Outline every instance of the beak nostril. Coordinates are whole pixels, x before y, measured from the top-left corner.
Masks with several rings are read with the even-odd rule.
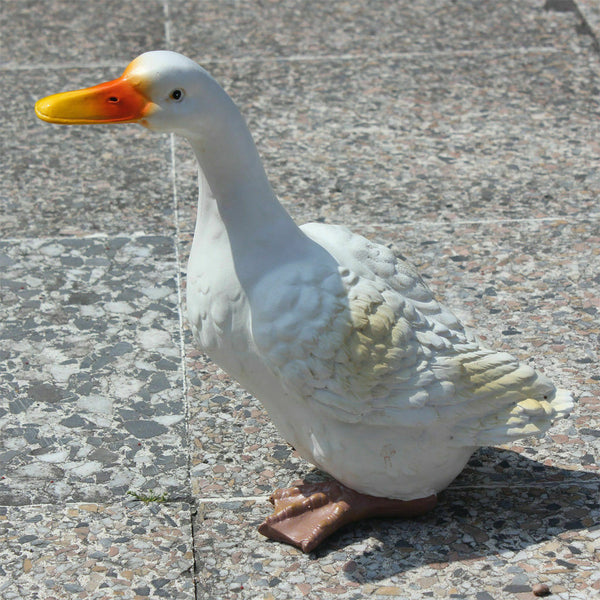
[[[108,98],[108,102],[112,103],[116,103],[120,100],[117,97],[113,96],[112,96]]]

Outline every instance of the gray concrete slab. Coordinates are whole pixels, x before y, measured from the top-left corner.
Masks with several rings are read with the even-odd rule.
[[[6,3],[0,28],[1,104],[0,265],[0,595],[7,598],[117,597],[156,598],[447,598],[532,600],[531,585],[547,582],[555,598],[567,600],[600,596],[598,573],[599,383],[599,182],[597,7],[589,0],[501,2],[259,2],[135,1],[74,4],[56,0]],[[246,115],[277,193],[296,219],[341,223],[394,248],[418,267],[435,291],[493,347],[513,351],[574,391],[579,400],[572,417],[558,424],[545,438],[477,452],[433,513],[415,521],[370,521],[342,531],[311,556],[261,538],[255,527],[269,513],[268,492],[300,478],[324,477],[299,458],[274,429],[259,403],[192,346],[179,295],[195,214],[195,163],[186,143],[130,126],[61,128],[37,122],[31,108],[37,97],[114,78],[137,53],[166,46],[200,60],[223,83]],[[166,492],[166,503],[130,502],[129,490],[146,498]]]
[[[0,506],[0,596],[6,600],[48,600],[68,598],[175,598],[183,600],[194,598],[192,537],[189,505],[177,503],[166,504],[131,502],[109,504],[95,503],[77,503],[53,505]]]
[[[367,597],[382,600],[386,598],[419,599],[423,598],[534,599],[531,589],[537,582],[548,585],[556,598],[583,599],[593,597],[600,583],[596,561],[599,536],[597,482],[589,486],[578,485],[546,487],[476,487],[446,491],[436,512],[412,521],[366,521],[339,534],[311,555],[304,555],[297,549],[266,541],[248,524],[257,525],[269,511],[262,502],[245,500],[201,504],[198,512],[195,543],[197,555],[205,557],[198,565],[200,598],[332,598],[355,599]]]
[[[2,401],[0,408],[0,504],[50,503],[71,500],[102,501],[125,498],[128,491],[160,490],[172,497],[187,496],[186,407],[182,395],[183,385],[180,355],[177,273],[171,236],[107,237],[90,238],[45,238],[0,242],[0,259],[2,263],[0,323],[0,386]]]

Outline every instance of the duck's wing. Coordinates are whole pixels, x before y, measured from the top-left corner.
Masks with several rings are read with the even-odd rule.
[[[335,269],[329,264],[300,264],[276,275],[266,287],[273,291],[253,325],[256,341],[267,363],[291,393],[341,421],[383,426],[426,427],[438,422],[451,424],[458,445],[484,445],[546,431],[554,418],[567,413],[572,404],[569,393],[555,388],[549,380],[509,354],[483,348],[450,311],[439,303],[414,269],[394,256],[390,250],[340,227],[316,224],[302,227],[304,233],[333,257]]]

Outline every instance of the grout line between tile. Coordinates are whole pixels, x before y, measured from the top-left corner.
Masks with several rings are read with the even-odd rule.
[[[197,498],[194,500],[198,503],[203,503],[222,504],[231,502],[242,501],[251,501],[255,502],[264,501],[268,501],[269,495],[262,496],[244,496],[222,497],[203,497]]]
[[[164,20],[165,32],[165,36],[166,48],[170,50],[172,46],[171,33],[171,26],[170,9],[169,0],[163,0],[163,13],[165,21]]]
[[[542,54],[562,53],[564,49],[560,47],[550,46],[531,46],[518,48],[509,47],[505,48],[445,50],[392,52],[382,53],[310,54],[303,54],[284,56],[256,56],[213,58],[209,56],[201,57],[201,63],[223,64],[309,62],[345,61],[364,60],[415,59],[429,57],[451,57],[460,58],[465,57],[515,55]],[[75,62],[34,64],[22,64],[11,62],[0,65],[0,71],[60,70],[78,68],[84,69],[101,68],[123,68],[134,57],[128,57],[120,61],[105,61],[82,63]],[[164,5],[165,17],[165,31],[168,48],[171,44],[171,25],[167,1]]]
[[[403,221],[395,223],[378,222],[370,222],[366,225],[384,228],[406,225],[432,226],[436,227],[451,225],[483,225],[509,223],[524,223],[547,222],[560,221],[571,222],[590,221],[600,219],[600,213],[590,213],[586,215],[557,216],[541,217],[519,218],[497,219],[458,219],[450,221],[433,221],[425,220]]]
[[[556,481],[536,482],[529,484],[515,484],[508,481],[496,484],[468,485],[449,486],[439,494],[448,494],[454,492],[475,491],[485,489],[489,490],[514,489],[538,489],[575,486],[596,489],[598,485],[597,481],[582,481],[575,479],[571,481]],[[202,503],[223,504],[234,502],[252,501],[257,502],[268,501],[269,494],[264,495],[217,497],[197,497],[192,499],[178,498],[158,503],[148,502],[149,505],[156,504],[167,506],[178,504],[188,505],[193,512],[195,505]],[[129,504],[134,505],[143,503],[129,499],[121,498],[115,498],[111,500],[96,501],[92,500],[73,500],[64,502],[62,507],[74,506],[91,505]],[[10,504],[0,505],[4,508],[14,507],[37,507],[56,506],[56,503],[34,503],[23,505],[14,505]]]
[[[84,240],[105,239],[122,237],[134,239],[148,236],[175,237],[177,234],[177,228],[174,226],[175,232],[171,234],[166,234],[158,232],[134,231],[136,232],[117,232],[109,234],[107,233],[95,233],[80,235],[51,235],[45,236],[41,235],[37,235],[33,237],[8,237],[2,238],[2,242],[17,243],[31,241],[69,240],[72,239]]]
[[[74,62],[56,63],[34,64],[29,64],[5,63],[0,66],[0,72],[11,71],[24,71],[47,70],[85,69],[123,68],[128,64],[128,59],[121,61],[112,61],[100,62],[82,63]]]
[[[509,47],[505,48],[444,50],[391,52],[376,53],[315,54],[280,56],[251,56],[227,58],[216,58],[206,57],[201,60],[206,63],[216,64],[257,63],[315,62],[366,60],[371,61],[397,59],[415,59],[429,57],[451,57],[458,58],[476,56],[488,56],[492,57],[508,55],[546,54],[559,53],[563,50],[553,46],[533,46],[517,48]]]
[[[475,491],[485,489],[492,490],[509,489],[538,489],[560,487],[568,487],[573,486],[597,488],[598,483],[595,481],[584,481],[574,480],[570,481],[555,482],[557,481],[536,482],[529,484],[514,484],[509,481],[503,483],[479,485],[463,485],[451,486],[439,493],[446,494],[454,492]],[[195,498],[195,502],[200,503],[222,504],[240,501],[242,502],[247,501],[259,502],[268,500],[268,495],[262,496],[242,496],[220,497],[201,497]]]
[[[174,134],[170,134],[170,167],[172,183],[172,189],[173,211],[175,223],[175,233],[173,241],[176,269],[178,308],[179,347],[182,378],[182,391],[185,409],[186,437],[189,443],[189,425],[190,409],[187,388],[187,372],[186,361],[184,317],[183,310],[184,306],[182,290],[182,276],[181,255],[179,249],[180,232],[179,217],[178,196],[175,164],[176,160],[175,139]],[[188,481],[191,470],[191,456],[188,455]]]
[[[189,491],[191,488],[191,470],[192,464],[190,418],[191,410],[188,392],[185,339],[184,316],[183,312],[182,275],[181,254],[179,250],[179,244],[181,237],[179,214],[179,202],[177,184],[176,159],[176,143],[175,136],[172,132],[169,136],[170,154],[170,172],[172,183],[173,216],[175,227],[175,236],[173,243],[175,256],[178,305],[178,320],[182,386],[183,401],[185,409],[185,421],[187,464],[186,483]],[[190,504],[189,521],[190,525],[192,556],[192,582],[194,598],[198,598],[198,589],[196,575],[198,571],[196,547],[196,536],[194,515],[196,508],[196,503],[192,500]],[[167,50],[171,48],[171,25],[169,5],[169,0],[164,0],[163,5],[165,41]]]
[[[509,223],[527,223],[560,221],[569,222],[594,221],[600,219],[600,213],[593,212],[586,215],[578,215],[520,218],[498,219],[460,219],[444,221],[420,220],[406,220],[395,222],[369,222],[365,224],[370,227],[391,228],[408,225],[438,228],[442,226],[463,225],[483,225]],[[14,243],[20,243],[30,241],[70,239],[102,239],[122,237],[130,237],[134,239],[145,236],[156,235],[157,233],[136,231],[136,232],[95,233],[87,235],[70,236],[63,235],[25,237],[9,237],[3,238],[3,242]],[[177,220],[174,235],[179,239],[181,229]],[[353,226],[356,231],[364,227]],[[327,224],[339,224],[332,221]]]

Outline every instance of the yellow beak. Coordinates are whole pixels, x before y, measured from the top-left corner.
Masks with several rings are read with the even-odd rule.
[[[151,110],[153,105],[124,74],[118,79],[80,90],[60,93],[43,98],[36,102],[35,107],[36,115],[41,119],[48,122],[60,124],[89,124],[139,122],[147,116]]]

